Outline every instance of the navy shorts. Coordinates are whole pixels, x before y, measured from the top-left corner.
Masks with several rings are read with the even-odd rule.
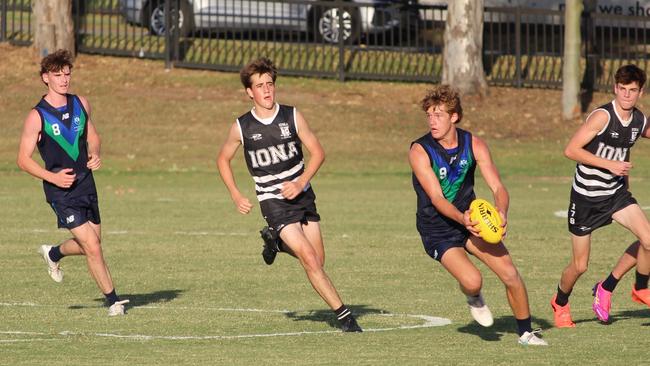
[[[52,202],[50,204],[57,217],[58,228],[73,229],[89,221],[95,224],[101,224],[97,194],[91,194],[93,195],[88,195]]]
[[[310,188],[292,200],[276,200],[274,199],[261,202],[261,208],[262,214],[273,234],[278,235],[283,228],[290,224],[298,222],[305,224],[308,222],[320,222],[320,216],[317,211],[315,201],[315,195],[312,189]]]
[[[457,247],[464,248],[470,235],[469,231],[463,228],[449,228],[451,229],[444,232],[432,233],[421,233],[421,239],[425,250],[429,256],[438,261],[440,261],[445,252],[451,248]]]
[[[625,189],[602,201],[594,202],[584,200],[581,195],[572,190],[568,214],[568,227],[570,232],[577,236],[584,236],[589,234],[599,228],[611,224],[613,214],[630,205],[637,203],[636,199],[634,199],[629,191]]]

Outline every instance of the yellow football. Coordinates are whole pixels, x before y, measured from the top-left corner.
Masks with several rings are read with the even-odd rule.
[[[484,199],[476,199],[470,203],[471,212],[470,217],[473,221],[478,221],[477,227],[479,230],[480,237],[485,241],[492,244],[497,244],[502,240],[503,234],[502,220],[498,212],[494,206]]]

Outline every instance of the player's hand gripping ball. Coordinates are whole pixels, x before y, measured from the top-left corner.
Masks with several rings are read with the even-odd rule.
[[[471,212],[470,219],[479,223],[476,226],[479,231],[480,237],[485,241],[492,244],[497,244],[502,240],[503,234],[502,220],[498,212],[494,206],[484,199],[476,199],[470,203]]]

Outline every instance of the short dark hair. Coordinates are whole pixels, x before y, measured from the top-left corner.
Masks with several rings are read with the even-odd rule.
[[[461,121],[463,112],[462,109],[459,93],[448,85],[439,85],[432,89],[427,91],[427,93],[421,101],[421,107],[426,112],[433,106],[444,105],[446,110],[450,115],[454,113],[458,115],[458,122]]]
[[[630,84],[634,82],[638,83],[640,88],[643,88],[647,77],[645,71],[636,66],[637,65],[629,64],[621,67],[616,71],[615,78],[615,83],[625,85]]]
[[[277,73],[277,69],[271,60],[265,57],[262,57],[251,62],[241,69],[240,74],[240,78],[242,83],[245,88],[249,88],[253,85],[251,79],[253,75],[262,74],[269,74],[274,82],[276,81]]]
[[[55,52],[44,57],[41,61],[41,65],[40,76],[49,72],[56,72],[60,71],[67,65],[71,70],[73,66],[72,61],[73,57],[71,51],[60,49]]]

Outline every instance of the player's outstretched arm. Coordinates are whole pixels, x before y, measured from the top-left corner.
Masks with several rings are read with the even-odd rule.
[[[87,167],[92,170],[98,170],[101,166],[101,160],[100,156],[101,142],[99,135],[92,121],[91,116],[91,108],[89,103],[85,97],[79,96],[79,98],[84,107],[86,111],[88,116],[86,124],[87,128],[88,157]]]
[[[480,171],[489,188],[493,194],[495,205],[502,219],[502,225],[505,231],[507,223],[507,217],[509,206],[509,195],[506,188],[501,179],[497,168],[492,158],[487,144],[481,139],[473,135],[472,139],[473,153]]]
[[[595,110],[579,128],[572,137],[565,148],[564,153],[566,157],[579,163],[593,166],[609,170],[613,174],[620,176],[627,176],[633,165],[629,162],[614,161],[602,158],[591,153],[584,148],[587,144],[603,130],[609,121],[609,114],[603,110]]]
[[[21,137],[17,159],[17,164],[19,168],[35,177],[49,182],[61,188],[68,188],[74,183],[75,175],[72,169],[63,169],[57,172],[50,172],[39,165],[32,157],[36,147],[41,129],[41,121],[37,111],[33,109],[29,113],[24,123],[23,130]]]
[[[237,186],[234,177],[231,166],[231,162],[241,142],[238,124],[234,123],[231,128],[227,137],[217,157],[217,166],[222,180],[229,191],[234,204],[240,213],[245,214],[249,213],[252,209],[252,205],[248,199],[242,195]]]
[[[284,182],[282,189],[282,195],[288,199],[293,199],[301,193],[322,165],[325,159],[325,152],[317,137],[310,128],[303,115],[298,111],[296,111],[296,123],[298,132],[298,136],[301,141],[302,145],[306,148],[310,155],[303,174],[296,180],[292,182]]]
[[[421,144],[413,143],[409,152],[409,160],[412,170],[436,209],[440,214],[453,220],[465,226],[471,232],[475,235],[478,235],[478,231],[474,227],[477,223],[470,220],[469,215],[469,211],[464,213],[459,210],[445,198],[438,180],[431,168],[431,163],[427,154]]]

